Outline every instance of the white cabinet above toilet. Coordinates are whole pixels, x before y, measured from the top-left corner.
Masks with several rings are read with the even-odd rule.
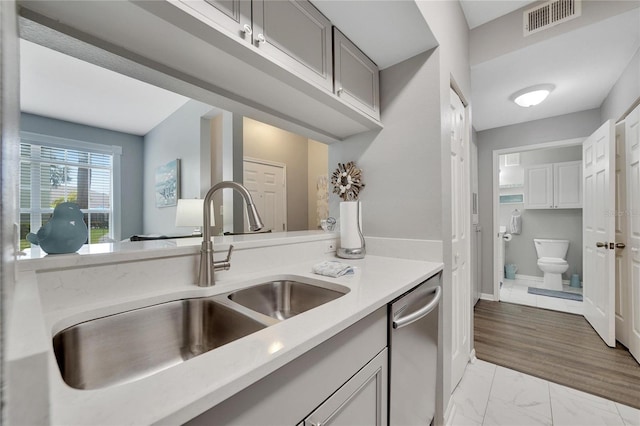
[[[531,209],[582,208],[582,161],[577,161],[545,164],[526,166],[524,176],[524,209]]]

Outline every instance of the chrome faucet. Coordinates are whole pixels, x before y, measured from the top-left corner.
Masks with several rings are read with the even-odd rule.
[[[250,230],[255,231],[260,230],[264,226],[258,213],[253,203],[253,200],[248,190],[240,184],[232,181],[222,181],[213,186],[207,193],[204,199],[204,207],[203,241],[201,247],[201,255],[198,285],[202,287],[214,286],[214,271],[230,269],[230,262],[233,246],[230,246],[226,259],[222,261],[214,261],[213,254],[213,243],[211,240],[211,228],[210,224],[211,206],[213,196],[219,189],[229,188],[233,189],[240,193],[243,197],[247,206],[248,217],[250,226]]]

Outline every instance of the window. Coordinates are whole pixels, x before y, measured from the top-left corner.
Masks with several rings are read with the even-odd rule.
[[[76,202],[80,207],[89,231],[86,242],[92,244],[119,239],[119,227],[114,226],[116,219],[115,199],[114,182],[114,173],[116,162],[119,167],[120,148],[27,133],[23,132],[20,147],[20,186],[19,190],[20,242],[21,250],[31,245],[26,239],[27,232],[35,232],[51,218],[54,208],[62,202]]]

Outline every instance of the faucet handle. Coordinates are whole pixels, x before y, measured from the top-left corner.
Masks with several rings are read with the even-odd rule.
[[[213,263],[214,271],[221,270],[229,270],[231,266],[230,261],[233,249],[233,245],[230,245],[227,255],[226,259],[221,261],[214,261]]]
[[[234,247],[233,245],[230,245],[229,248],[225,262],[230,262],[231,257]]]

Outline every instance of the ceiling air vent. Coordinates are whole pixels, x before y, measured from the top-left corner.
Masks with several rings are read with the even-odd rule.
[[[535,7],[524,12],[523,19],[523,35],[527,36],[551,27],[563,22],[579,17],[581,14],[581,0],[554,0]]]

